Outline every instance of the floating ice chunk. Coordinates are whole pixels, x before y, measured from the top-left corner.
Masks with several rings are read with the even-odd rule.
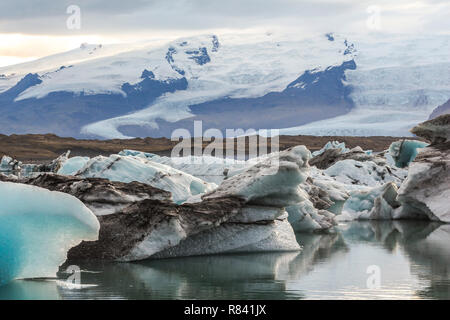
[[[0,172],[3,171],[12,171],[19,170],[22,164],[21,162],[10,157],[5,155],[5,156],[2,157],[0,161]]]
[[[399,207],[399,205],[396,200],[397,192],[397,186],[393,183],[388,183],[383,186],[352,191],[349,199],[345,202],[342,210],[342,214],[337,217],[337,221],[348,221],[358,219],[369,219],[386,220],[393,219],[395,215],[395,209]]]
[[[411,132],[423,138],[429,139],[432,143],[429,147],[419,149],[417,157],[409,166],[408,175],[406,179],[398,191],[398,195],[397,200],[401,203],[401,207],[396,214],[396,218],[419,218],[450,223],[450,208],[449,204],[450,192],[450,145],[448,140],[450,136],[450,113],[425,122],[418,125],[411,130]]]
[[[57,172],[58,174],[63,175],[74,175],[82,168],[83,168],[90,159],[89,157],[85,157],[77,156],[68,159],[64,162]]]
[[[0,285],[13,279],[20,278],[55,277],[59,267],[65,260],[69,249],[79,244],[82,240],[93,241],[98,240],[99,222],[92,212],[80,201],[74,197],[60,192],[52,192],[38,187],[8,182],[0,182]]]
[[[268,157],[255,165],[232,177],[226,180],[215,190],[203,198],[207,199],[228,196],[234,196],[242,198],[248,203],[261,205],[276,206],[284,207],[285,206],[296,204],[308,198],[308,195],[300,188],[300,184],[306,180],[308,175],[309,169],[308,161],[311,155],[308,149],[303,146],[297,146],[295,147],[278,153]]]
[[[344,204],[341,214],[337,218],[338,221],[349,221],[354,220],[359,218],[362,214],[367,213],[372,209],[374,204],[375,198],[379,196],[381,192],[380,186],[375,188],[365,188],[361,190],[355,190],[350,192],[350,196]]]
[[[224,158],[209,156],[198,156],[176,157],[163,157],[155,155],[151,159],[152,161],[164,164],[190,174],[203,180],[209,182],[220,184],[224,179],[228,177],[231,170],[241,169],[249,167],[255,163],[254,161],[247,161]]]
[[[231,224],[225,223],[216,228],[211,229],[188,238],[180,242],[177,246],[169,248],[155,255],[154,258],[161,258],[187,256],[224,253],[251,252],[288,251],[299,251],[301,248],[297,242],[291,226],[287,220],[276,220],[271,223],[263,224],[249,223]]]
[[[325,230],[330,228],[335,225],[334,214],[326,210],[320,210],[316,209],[311,201],[305,200],[295,205],[289,206],[285,209],[289,213],[288,220],[291,224],[294,230],[300,232],[309,232],[314,231]]]
[[[349,196],[346,186],[344,184],[337,181],[333,178],[329,176],[324,174],[323,171],[313,167],[310,170],[310,176],[312,179],[312,184],[320,188],[326,192],[331,201],[335,202],[338,201],[345,201]]]
[[[374,206],[368,215],[363,215],[359,218],[363,219],[384,220],[389,220],[397,218],[400,205],[401,204],[397,201],[398,189],[396,185],[392,183],[388,183],[382,187],[380,196],[377,197],[374,202]]]
[[[182,203],[193,196],[211,191],[217,187],[215,184],[206,182],[189,174],[173,168],[166,165],[154,162],[145,158],[133,156],[128,156],[112,155],[108,157],[98,156],[89,160],[85,166],[79,171],[77,175],[83,177],[98,177],[108,179],[112,181],[129,182],[136,181],[148,184],[152,186],[172,193],[174,202],[178,203]]]
[[[151,153],[150,153],[134,150],[129,149],[125,149],[121,151],[117,154],[124,156],[133,156],[150,159],[158,155]]]
[[[431,220],[450,223],[450,207],[449,203],[450,193],[450,157],[448,152],[437,151],[433,148],[427,148],[419,153],[425,159],[420,162],[413,162],[409,168],[408,175],[398,192],[398,199],[404,209],[398,214],[402,215],[398,218],[425,218]]]
[[[239,223],[267,222],[275,220],[281,220],[287,218],[288,215],[284,208],[271,207],[263,206],[247,206],[242,208],[240,213],[233,217],[226,222]]]
[[[416,157],[418,153],[418,149],[428,146],[429,144],[421,141],[413,140],[400,140],[392,143],[389,148],[389,153],[395,162],[395,165],[400,168],[403,168],[408,166],[410,162],[412,162]]]
[[[333,141],[328,141],[323,148],[319,150],[312,153],[313,158],[314,157],[317,156],[321,154],[326,150],[331,149],[340,149],[342,153],[345,153],[350,151],[350,149],[346,148],[345,143],[345,142]]]
[[[351,159],[347,159],[345,160],[339,161],[327,169],[322,172],[336,179],[336,181],[349,185],[362,186],[378,186],[388,182],[394,182],[399,186],[406,175],[406,170],[392,168],[386,165],[377,164],[373,161],[366,161],[362,162]]]

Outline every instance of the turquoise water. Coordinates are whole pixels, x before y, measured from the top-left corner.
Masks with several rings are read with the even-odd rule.
[[[238,254],[156,260],[136,263],[78,263],[81,269],[81,284],[91,286],[73,289],[64,285],[64,274],[60,274],[60,283],[55,279],[33,280],[16,280],[0,288],[0,299],[450,299],[450,226],[435,223],[401,222],[353,222],[339,225],[336,233],[317,235],[297,234],[298,241],[303,245],[303,251],[290,253]]]

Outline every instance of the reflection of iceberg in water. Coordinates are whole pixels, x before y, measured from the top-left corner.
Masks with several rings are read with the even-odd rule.
[[[0,300],[56,300],[60,299],[60,295],[59,295],[55,281],[47,280],[42,281],[32,280],[17,280],[0,287]]]
[[[411,269],[413,273],[417,275],[419,279],[427,281],[429,283],[427,287],[419,290],[417,294],[425,298],[450,299],[450,250],[449,246],[450,240],[450,225],[442,225],[427,236],[417,241],[409,242],[405,240],[404,249],[411,258]]]
[[[335,242],[341,237],[337,234],[328,235],[308,235],[298,236],[304,245],[303,252],[218,255],[155,260],[136,263],[106,263],[101,265],[91,264],[81,264],[83,269],[96,270],[103,270],[98,274],[87,274],[82,277],[88,283],[95,283],[99,286],[82,292],[59,290],[64,299],[83,299],[101,296],[108,298],[149,299],[240,299],[298,299],[304,298],[302,291],[289,292],[286,288],[286,280],[300,277],[314,268],[311,264],[332,254]]]
[[[417,277],[421,285],[416,291],[417,296],[424,298],[443,299],[450,299],[450,249],[448,245],[450,242],[450,225],[437,223],[421,222],[399,221],[374,222],[352,223],[348,229],[343,232],[346,239],[354,238],[359,241],[378,242],[387,250],[392,251],[398,249],[403,251],[404,255],[408,257],[410,265],[410,272]]]
[[[348,249],[343,238],[339,233],[321,234],[299,233],[296,234],[297,240],[303,247],[302,253],[295,258],[290,264],[290,273],[284,278],[290,280],[299,278],[314,270],[314,266],[325,262],[330,259],[344,257]]]
[[[14,281],[0,288],[0,299],[14,298],[63,299],[302,299],[306,298],[321,299],[385,299],[450,298],[450,251],[447,246],[450,241],[450,226],[437,223],[404,221],[357,221],[339,225],[335,234],[297,234],[297,241],[303,245],[302,252],[218,255],[143,261],[138,263],[117,263],[83,262],[75,263],[88,272],[82,272],[82,284],[94,284],[98,286],[79,290],[70,290],[56,285],[55,281]],[[378,265],[381,270],[381,289],[367,289],[367,267],[371,265]]]
[[[98,274],[86,274],[83,278],[89,283],[95,282],[99,286],[83,292],[61,291],[62,296],[69,299],[88,298],[88,295],[96,296],[104,294],[108,297],[132,299],[234,299],[241,298],[244,291],[248,299],[288,299],[282,281],[276,281],[278,274],[285,274],[289,268],[289,264],[299,253],[285,253],[244,254],[192,257],[154,260],[136,263],[113,263],[100,265],[90,264],[83,265],[82,269],[103,270]]]

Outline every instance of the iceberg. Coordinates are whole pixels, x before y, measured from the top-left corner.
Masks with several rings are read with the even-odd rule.
[[[21,162],[12,158],[8,156],[5,155],[1,158],[0,163],[0,171],[9,172],[19,170],[22,164]]]
[[[337,221],[366,220],[388,220],[397,218],[396,215],[396,209],[401,205],[396,201],[397,193],[397,186],[391,182],[378,187],[370,188],[365,188],[361,190],[355,190],[350,192],[350,196],[344,204],[341,215],[337,216]]]
[[[125,149],[121,151],[117,154],[124,156],[134,156],[149,159],[151,159],[158,156],[156,154],[139,151],[137,150]]]
[[[335,225],[336,225],[335,218],[334,214],[326,210],[320,210],[316,209],[311,201],[305,200],[295,205],[289,206],[285,209],[289,213],[288,220],[295,232],[311,232],[325,230],[329,229]]]
[[[198,156],[176,157],[155,156],[150,159],[155,162],[161,163],[190,174],[207,182],[219,184],[225,179],[229,177],[229,172],[239,169],[243,169],[248,167],[260,160],[259,158],[255,158],[245,161],[225,158],[221,158],[210,156]]]
[[[32,175],[33,173],[50,172],[55,173],[59,171],[65,162],[67,162],[71,151],[69,150],[59,156],[55,159],[48,163],[38,164],[24,164],[22,167],[22,173],[26,175]]]
[[[404,168],[408,166],[416,157],[418,153],[418,149],[428,146],[428,144],[422,141],[412,140],[401,140],[394,142],[390,145],[389,149],[389,153],[395,162],[395,166],[400,168]]]
[[[357,188],[361,186],[366,186],[375,187],[389,182],[393,182],[400,185],[407,173],[407,171],[402,169],[394,168],[389,167],[386,163],[382,163],[373,161],[366,161],[362,162],[351,159],[345,159],[337,162],[322,172],[332,177],[337,181],[347,185],[353,185]]]
[[[242,206],[242,200],[235,198],[223,198],[210,201],[203,201],[199,203],[178,205],[169,201],[152,200],[148,199],[136,202],[128,206],[119,212],[98,217],[101,227],[98,241],[84,242],[69,251],[68,256],[69,261],[75,260],[92,259],[123,261],[134,261],[147,259],[159,252],[176,245],[186,238],[216,227],[239,213]]]
[[[61,175],[74,175],[82,168],[83,168],[90,159],[89,157],[85,157],[77,156],[68,159],[62,163],[61,167],[57,170],[57,173]]]
[[[177,246],[169,248],[155,255],[155,258],[166,258],[173,257],[225,253],[271,252],[282,251],[299,251],[301,248],[297,242],[291,226],[286,220],[276,220],[271,223],[261,224],[234,224],[226,223],[218,227],[190,237],[183,241]]]
[[[315,157],[323,153],[327,150],[332,149],[339,149],[341,153],[345,153],[350,151],[350,149],[346,147],[345,142],[333,141],[328,141],[325,145],[324,147],[319,150],[312,153],[312,156]]]
[[[411,132],[422,138],[428,139],[431,143],[429,146],[418,150],[418,154],[414,161],[410,164],[407,177],[398,191],[398,195],[397,199],[401,204],[398,215],[403,218],[419,218],[442,222],[446,223],[450,223],[450,208],[449,204],[450,192],[450,114],[446,114],[431,120],[426,121],[413,128]]]
[[[388,183],[382,186],[353,191],[350,198],[345,202],[342,215],[337,218],[341,220],[364,219],[406,219],[427,220],[450,223],[450,208],[448,201],[450,194],[450,144],[448,140],[450,129],[450,115],[445,115],[422,123],[410,130],[420,137],[431,140],[432,144],[428,145],[420,141],[399,141],[392,144],[389,151],[398,166],[408,166],[407,176],[397,189],[398,184]]]
[[[429,147],[421,150],[418,156],[419,161],[412,163],[409,168],[408,176],[398,191],[398,200],[402,205],[403,211],[401,212],[403,218],[419,218],[450,223],[450,207],[449,203],[450,193],[450,154],[449,149],[445,152],[433,147]]]
[[[268,157],[242,172],[225,180],[218,188],[203,195],[200,202],[179,205],[166,201],[148,199],[136,202],[115,213],[98,217],[101,225],[99,240],[94,242],[85,242],[70,251],[69,258],[74,260],[87,258],[122,261],[135,261],[145,259],[231,252],[278,251],[297,251],[301,249],[296,240],[294,231],[287,219],[288,215],[283,207],[306,200],[308,196],[299,186],[306,180],[309,168],[307,161],[311,153],[302,145],[275,154]],[[130,156],[116,156],[120,159],[135,159],[147,163],[147,159]]]
[[[242,198],[248,203],[252,204],[282,207],[298,203],[308,198],[308,195],[300,188],[300,184],[306,181],[309,173],[309,166],[308,161],[311,156],[310,151],[304,146],[297,146],[281,152],[273,154],[254,165],[231,177],[223,181],[217,189],[203,196],[203,199],[208,199],[217,198],[225,196],[232,196]]]
[[[55,277],[59,267],[66,259],[68,250],[84,240],[93,241],[97,240],[100,226],[96,217],[81,201],[72,196],[58,192],[52,192],[38,187],[9,182],[0,182],[0,285],[17,278]]]
[[[372,150],[365,151],[359,146],[349,150],[345,150],[345,152],[339,148],[330,148],[323,151],[322,153],[318,154],[311,159],[309,164],[323,170],[328,168],[337,162],[343,160],[350,159],[362,162],[366,161],[385,162],[382,159],[373,155]]]
[[[70,194],[80,200],[97,216],[106,215],[120,212],[129,206],[137,202],[148,199],[166,201],[171,201],[172,196],[169,192],[155,188],[147,184],[137,182],[125,183],[99,178],[85,178],[47,173],[43,173],[35,177],[20,179],[19,182],[36,186],[53,191],[58,191]],[[18,180],[12,180],[12,182],[18,182]]]
[[[78,171],[77,176],[86,178],[90,177],[105,178],[111,181],[116,181],[128,183],[134,181],[145,183],[152,186],[172,193],[174,202],[180,204],[187,201],[191,197],[214,190],[218,185],[206,182],[189,174],[166,165],[154,162],[145,158],[137,156],[124,156],[113,154],[108,157],[98,156],[89,160],[83,168]]]

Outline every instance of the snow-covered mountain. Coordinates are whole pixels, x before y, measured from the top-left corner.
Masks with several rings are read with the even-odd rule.
[[[203,128],[262,129],[281,128],[283,134],[336,135],[407,135],[410,127],[428,118],[433,109],[450,99],[450,35],[422,37],[383,35],[345,35],[328,34],[305,38],[290,34],[266,34],[206,35],[169,41],[152,41],[129,45],[94,45],[84,44],[72,51],[13,66],[0,68],[0,133],[55,133],[62,136],[116,138],[139,136],[169,136],[175,128],[184,128],[193,131],[193,120],[203,120]]]

